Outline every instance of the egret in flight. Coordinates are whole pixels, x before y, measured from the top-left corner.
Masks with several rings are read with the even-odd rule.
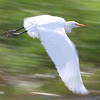
[[[88,92],[88,91],[83,84],[80,72],[79,64],[79,60],[77,52],[75,46],[72,42],[68,37],[66,34],[66,33],[70,33],[72,28],[80,27],[84,27],[86,25],[80,24],[74,21],[70,21],[66,22],[63,18],[55,16],[47,15],[39,15],[41,16],[29,17],[24,19],[24,23],[23,27],[17,30],[11,30],[7,32],[4,32],[4,36],[5,35],[9,37],[10,36],[18,36],[23,33],[27,32],[30,37],[34,38],[36,37],[40,39],[41,43],[44,47],[49,56],[54,63],[56,68],[57,68],[58,73],[62,80],[68,88],[70,90],[74,93],[77,94],[87,94]],[[14,33],[22,29],[25,28],[26,30],[26,31],[19,33]]]

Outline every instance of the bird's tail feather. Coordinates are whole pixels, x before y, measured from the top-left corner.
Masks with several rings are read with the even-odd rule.
[[[34,39],[35,38],[39,38],[38,34],[37,34],[34,32],[28,32],[28,35]]]

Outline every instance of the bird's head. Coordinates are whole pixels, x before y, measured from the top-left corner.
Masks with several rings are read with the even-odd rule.
[[[68,21],[67,24],[68,27],[72,28],[81,27],[85,27],[85,25],[84,24],[80,24],[74,21]]]

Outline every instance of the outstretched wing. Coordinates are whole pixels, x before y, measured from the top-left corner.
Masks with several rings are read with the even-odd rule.
[[[60,77],[61,77],[62,80],[69,89],[70,90],[74,93],[79,94],[87,94],[88,92],[84,86],[81,78],[79,66],[78,56],[74,45],[71,41],[66,34],[64,29],[63,28],[59,28],[59,29],[51,31],[49,30],[45,31],[41,30],[39,36],[42,44],[46,50],[46,51],[54,63],[56,67]]]

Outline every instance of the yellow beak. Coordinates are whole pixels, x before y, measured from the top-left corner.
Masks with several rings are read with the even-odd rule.
[[[77,24],[77,26],[84,27],[87,25],[81,24]]]

